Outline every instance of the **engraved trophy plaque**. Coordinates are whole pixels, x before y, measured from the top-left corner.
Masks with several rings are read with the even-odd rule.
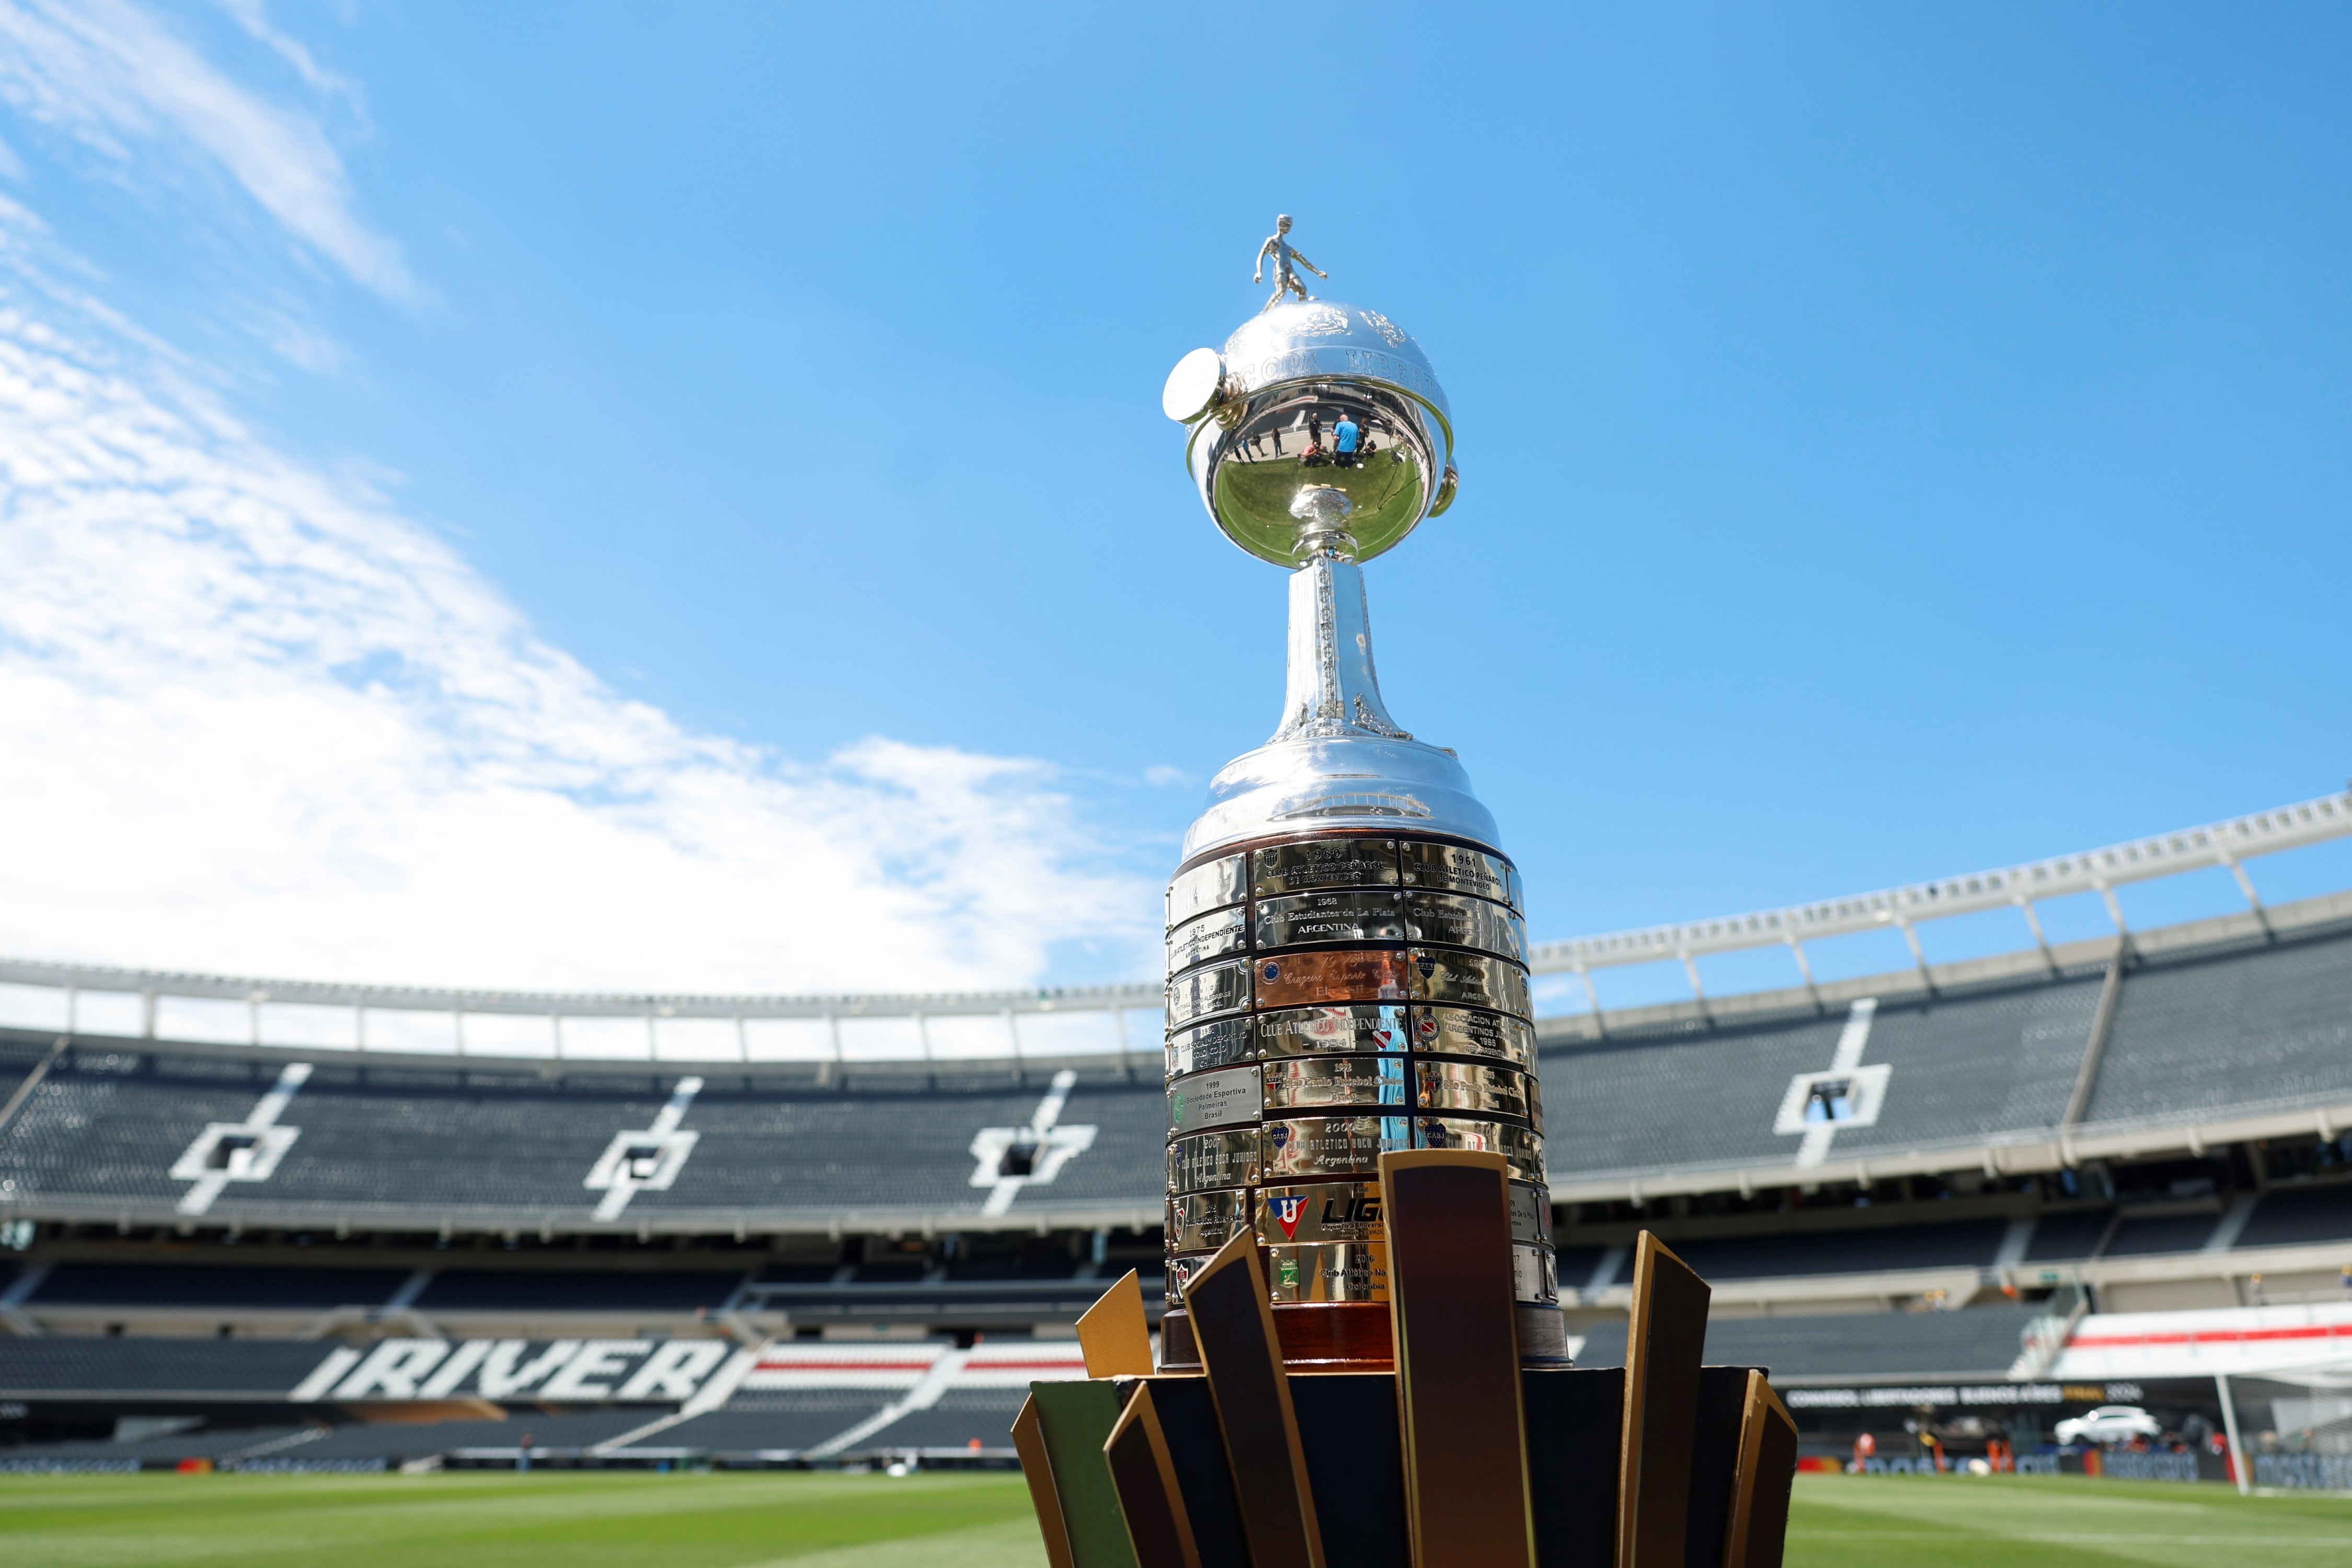
[[[1519,880],[1455,753],[1415,738],[1391,719],[1376,680],[1361,565],[1449,507],[1455,492],[1449,405],[1419,344],[1381,313],[1313,298],[1293,272],[1286,218],[1261,253],[1276,266],[1276,295],[1223,346],[1188,353],[1168,378],[1162,408],[1188,429],[1187,462],[1205,507],[1233,543],[1290,572],[1287,689],[1276,734],[1216,774],[1167,893],[1168,1299],[1161,1362],[1173,1370],[1198,1366],[1183,1288],[1234,1235],[1255,1231],[1286,1363],[1325,1371],[1391,1367],[1392,1348],[1378,1162],[1389,1151],[1454,1147],[1502,1154],[1509,1174],[1519,1356],[1526,1363],[1563,1363]]]

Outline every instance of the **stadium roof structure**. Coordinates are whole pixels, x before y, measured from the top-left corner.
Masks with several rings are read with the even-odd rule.
[[[2099,895],[2119,933],[2128,929],[2115,888],[2215,867],[2230,871],[2257,917],[2263,906],[2242,863],[2249,858],[2352,835],[2352,791],[2069,855],[1784,908],[1536,944],[1529,963],[1536,973],[1590,973],[1592,969],[1675,960],[1685,965],[1694,993],[1705,994],[1695,963],[1699,956],[1770,946],[1788,946],[1809,986],[1812,979],[1804,942],[1893,929],[1901,932],[1919,970],[1929,967],[1915,929],[1926,921],[2013,908],[2021,914],[2036,949],[2047,958],[2051,950],[2034,907],[2042,900],[2078,894]]]
[[[0,957],[0,987],[25,988],[55,999],[43,1026],[116,1037],[406,1054],[436,1049],[459,1057],[709,1060],[1041,1059],[1067,1055],[1156,1053],[1157,1040],[1129,1015],[1158,1010],[1163,998],[1158,984],[934,994],[762,994],[562,993],[398,986],[218,975]],[[1617,966],[1680,962],[1701,1005],[1707,1001],[1697,958],[1769,946],[1790,950],[1809,1000],[1824,1003],[1803,945],[1810,941],[1891,930],[1901,933],[1929,991],[1938,984],[1916,935],[1928,921],[2004,909],[2018,910],[2044,968],[2060,967],[2035,910],[2038,901],[2089,892],[2102,898],[2119,934],[2128,929],[2113,890],[2131,883],[2217,867],[2231,872],[2258,926],[2270,919],[2242,864],[2250,858],[2352,835],[2352,791],[2078,853],[1783,908],[1538,943],[1529,952],[1534,973],[1580,974]],[[1002,1026],[994,1040],[972,1033],[973,1023]]]

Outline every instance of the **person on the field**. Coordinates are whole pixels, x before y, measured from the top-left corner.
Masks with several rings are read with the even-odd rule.
[[[1337,460],[1341,466],[1351,466],[1355,463],[1360,435],[1360,429],[1349,415],[1343,411],[1333,430],[1334,443]]]

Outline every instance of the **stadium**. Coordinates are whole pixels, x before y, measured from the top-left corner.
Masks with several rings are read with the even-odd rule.
[[[0,5],[0,1561],[54,1568],[1867,1568],[1927,1552],[1951,1568],[2318,1568],[2352,1552],[2352,810],[2341,585],[2352,572],[2352,187],[2342,12],[1723,6],[1120,10],[9,0]]]
[[[17,1472],[1008,1464],[1010,1420],[1033,1379],[1083,1376],[1074,1320],[1116,1276],[1139,1269],[1155,1315],[1162,1304],[1164,1102],[1155,989],[821,997],[552,995],[405,991],[16,963],[0,965],[9,1018],[0,1121],[0,1468]],[[2352,892],[2265,904],[2248,866],[2352,835],[2352,793],[2081,853],[1796,907],[1534,946],[1532,965],[1591,994],[1622,965],[1684,965],[1696,993],[1681,1002],[1557,1013],[1538,1024],[1561,1306],[1580,1365],[1622,1356],[1628,1243],[1652,1228],[1715,1283],[1708,1359],[1772,1368],[1817,1465],[1889,1470],[1938,1474],[1984,1458],[2156,1480],[2223,1479],[2239,1453],[2263,1487],[2346,1489],[2352,1447]],[[2196,872],[2229,874],[2245,907],[2186,924],[2126,926],[2117,889]],[[1930,963],[1919,934],[1937,921],[1996,911],[2016,918],[2013,951]],[[1815,980],[1817,944],[1893,931],[1917,961],[1894,973]],[[1724,994],[1698,989],[1702,956],[1781,948],[1798,984]],[[2112,1405],[2144,1406],[2163,1430],[2127,1449],[2056,1441],[2059,1422]],[[2110,936],[2050,942],[2036,910],[2064,898],[2099,900]]]

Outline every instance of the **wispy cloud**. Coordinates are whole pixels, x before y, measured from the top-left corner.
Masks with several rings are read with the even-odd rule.
[[[1115,869],[1043,764],[875,740],[808,766],[685,729],[654,708],[623,698],[543,639],[449,547],[385,502],[274,450],[175,370],[166,353],[97,306],[45,285],[22,215],[0,206],[0,951],[110,962],[482,985],[849,989],[1001,985],[1042,978],[1056,944],[1087,938],[1145,942],[1150,889]]]
[[[267,99],[231,79],[156,17],[122,0],[0,0],[0,97],[30,120],[67,135],[100,155],[126,166],[143,152],[180,156],[191,152],[218,167],[299,243],[379,295],[405,302],[421,294],[396,243],[358,216],[347,169],[316,115]],[[234,0],[226,7],[251,36],[278,55],[317,92],[349,97],[348,85],[321,68],[302,47],[275,31],[256,0]]]
[[[361,103],[356,83],[320,66],[306,46],[271,25],[264,0],[218,0],[219,6],[251,37],[278,56],[316,93],[342,100],[356,110]]]

